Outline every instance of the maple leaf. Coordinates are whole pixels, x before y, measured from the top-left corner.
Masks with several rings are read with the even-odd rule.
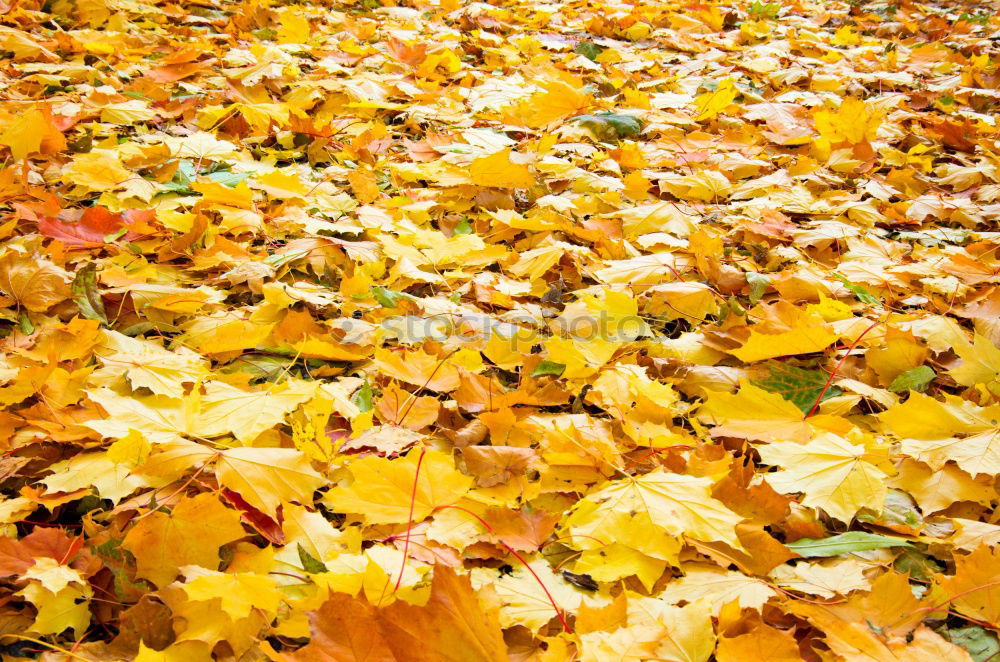
[[[193,579],[184,583],[181,588],[193,602],[216,602],[225,614],[234,620],[246,619],[255,609],[270,614],[276,613],[283,596],[272,577],[251,573],[226,574],[208,571],[198,565],[182,567],[182,573],[195,575]]]
[[[749,336],[742,346],[728,352],[747,363],[775,357],[809,353],[822,350],[835,341],[838,336],[827,328],[823,321],[805,311],[789,306],[776,307],[777,318],[767,323],[754,325],[749,328]]]
[[[713,391],[698,411],[698,419],[715,425],[712,431],[714,435],[736,436],[756,440],[805,439],[808,434],[803,411],[794,403],[781,396],[747,382],[741,382],[739,390],[735,394]]]
[[[323,476],[311,468],[305,456],[299,450],[278,448],[234,448],[220,452],[216,468],[216,474],[221,484],[238,493],[252,505],[273,518],[282,504],[293,501],[311,504],[313,492],[325,482]]]
[[[324,496],[324,501],[337,511],[360,514],[367,523],[396,523],[423,520],[438,507],[449,505],[459,500],[471,485],[471,479],[455,470],[451,457],[437,451],[423,451],[412,450],[403,457],[395,460],[376,457],[366,457],[351,463],[348,468],[354,482],[336,486]],[[417,475],[418,464],[421,471]]]
[[[680,543],[678,539],[681,535],[701,540],[721,540],[738,549],[742,547],[734,528],[743,519],[711,497],[711,482],[706,479],[658,470],[640,477],[612,483],[590,494],[578,503],[563,525],[565,532],[573,537],[572,546],[583,549],[593,549],[604,541],[614,540],[650,556],[676,563]]]
[[[882,119],[882,114],[868,107],[863,101],[849,97],[843,101],[836,111],[820,110],[814,114],[814,120],[818,131],[824,138],[834,143],[842,141],[855,144],[873,140]]]
[[[747,633],[731,637],[720,637],[716,652],[719,662],[735,662],[748,659],[768,659],[774,662],[799,662],[801,658],[796,640],[790,632],[781,630],[767,625],[762,625]]]
[[[997,599],[998,587],[995,572],[997,561],[997,549],[981,545],[970,554],[956,557],[954,575],[940,575],[936,577],[937,582],[944,590],[954,608],[961,613],[995,626],[1000,620],[1000,607]]]
[[[184,383],[198,383],[208,372],[204,359],[199,355],[182,348],[175,352],[169,351],[151,342],[132,338],[111,330],[104,330],[101,342],[95,349],[95,354],[111,373],[120,374],[124,365],[124,372],[133,389],[145,388],[158,395],[180,398],[185,394]]]
[[[535,179],[526,165],[511,162],[511,150],[507,149],[475,160],[470,164],[469,173],[471,181],[476,185],[504,188],[528,188],[534,185]]]
[[[496,662],[508,659],[506,649],[495,610],[484,610],[467,577],[461,577],[448,568],[437,568],[434,573],[429,600],[424,606],[416,606],[398,602],[383,608],[374,607],[366,601],[343,594],[334,594],[311,616],[312,642],[296,653],[289,659],[302,660],[384,661],[389,662],[442,660]]]
[[[212,494],[202,494],[181,501],[168,513],[154,512],[137,523],[128,533],[122,542],[122,546],[137,558],[137,576],[148,579],[158,586],[162,587],[173,581],[183,566],[196,565],[213,570],[219,566],[219,547],[246,535],[239,523],[239,514],[225,507]]]
[[[388,350],[376,350],[375,360],[384,373],[410,384],[436,391],[452,391],[460,386],[457,357],[447,357],[440,358],[419,350],[408,352],[395,352]]]
[[[27,310],[34,312],[45,312],[54,305],[74,296],[69,285],[71,279],[69,274],[59,266],[38,256],[23,255],[9,251],[0,258],[0,292],[10,297]]]
[[[197,416],[191,423],[191,428],[208,437],[231,433],[239,440],[249,442],[256,438],[261,432],[274,426],[299,405],[315,395],[317,386],[312,383],[287,381],[277,386],[260,391],[245,391],[220,382],[211,382],[205,385],[205,392],[200,398]]]
[[[684,601],[691,603],[705,600],[716,612],[724,605],[735,601],[741,608],[760,609],[768,600],[777,595],[772,588],[758,580],[733,571],[727,572],[715,567],[693,567],[686,567],[684,577],[672,583],[660,596],[669,603],[676,604]]]
[[[92,621],[88,603],[94,592],[88,585],[75,584],[66,586],[57,591],[53,591],[36,582],[32,582],[16,594],[37,606],[37,613],[31,627],[31,631],[43,635],[60,633],[67,629],[71,629],[76,637],[81,635]]]
[[[1000,393],[1000,349],[984,336],[976,334],[972,345],[965,344],[955,348],[963,362],[960,366],[949,373],[960,385],[971,386],[981,382],[986,388],[995,393]]]
[[[779,394],[785,399],[793,403],[806,414],[810,413],[817,400],[821,401],[842,394],[841,390],[836,387],[826,388],[828,379],[827,375],[820,371],[809,371],[784,363],[774,363],[767,365],[769,372],[766,378],[755,380],[753,384],[770,392]]]
[[[57,218],[44,216],[39,219],[39,232],[71,246],[93,248],[116,240],[131,241],[138,237],[139,233],[128,231],[131,226],[138,223],[145,225],[153,214],[130,210],[120,214],[113,214],[104,207],[91,207],[84,212],[75,223],[67,223]]]
[[[0,137],[0,144],[9,147],[12,157],[16,160],[26,159],[30,154],[40,152],[50,154],[62,151],[68,146],[62,133],[53,121],[51,109],[47,106],[32,108],[7,127]],[[4,48],[16,52],[23,49],[30,41],[25,34],[5,28],[0,33],[0,40],[16,46],[13,48]],[[37,54],[48,53],[43,48]]]
[[[849,522],[862,507],[880,509],[886,494],[885,480],[888,476],[871,460],[865,446],[852,444],[847,440],[831,433],[821,433],[805,444],[794,442],[771,443],[757,448],[764,463],[785,468],[775,473],[768,474],[767,481],[779,492],[787,493],[804,492],[802,503],[822,508],[832,516],[844,522]]]
[[[108,451],[78,454],[60,463],[49,466],[55,473],[41,480],[49,492],[61,492],[70,493],[90,487],[99,495],[116,503],[130,494],[138,488],[150,485],[150,481],[141,476],[131,473],[127,465],[115,463],[111,458]]]
[[[953,461],[964,470],[972,474],[1000,474],[1000,438],[995,423],[1000,409],[998,405],[982,408],[953,397],[942,402],[923,394],[912,392],[906,402],[889,409],[881,415],[887,429],[903,439],[902,444],[907,454],[939,471],[949,461]]]

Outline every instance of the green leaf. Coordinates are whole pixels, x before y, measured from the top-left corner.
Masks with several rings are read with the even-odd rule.
[[[365,381],[361,388],[356,392],[352,398],[352,402],[357,406],[362,413],[367,413],[373,409],[373,391],[366,377]]]
[[[806,370],[781,362],[769,362],[766,366],[769,370],[769,375],[765,378],[751,382],[756,386],[770,392],[779,394],[785,399],[793,403],[804,413],[808,413],[814,405],[829,377],[825,372],[818,370]],[[843,394],[841,390],[836,387],[832,386],[823,394],[823,400]]]
[[[852,292],[856,299],[862,303],[881,309],[884,307],[880,299],[871,294],[868,290],[861,286],[854,284],[841,274],[833,274],[846,288]]]
[[[234,188],[239,185],[240,182],[249,177],[249,173],[235,173],[221,170],[214,172],[208,173],[206,177],[229,188]]]
[[[472,228],[467,218],[463,218],[455,227],[453,230],[453,235],[466,235],[472,233]]]
[[[935,371],[927,365],[922,365],[902,373],[895,378],[890,385],[889,389],[894,392],[903,392],[911,390],[923,392],[936,376]]]
[[[776,19],[780,10],[781,6],[779,3],[762,3],[758,0],[757,0],[751,5],[749,13],[751,17],[757,18]]]
[[[283,250],[280,252],[272,254],[263,260],[264,263],[276,268],[286,264],[309,256],[312,250],[308,248],[293,250]]]
[[[967,650],[975,662],[985,662],[991,659],[995,660],[1000,654],[1000,643],[996,634],[980,626],[970,626],[961,628],[944,630],[942,633],[950,642]]]
[[[371,294],[382,307],[389,308],[396,308],[401,300],[414,300],[414,297],[405,293],[396,292],[380,286],[371,286]]]
[[[575,47],[573,52],[577,54],[582,55],[592,61],[596,61],[597,58],[605,49],[591,41],[590,40],[581,42]]]
[[[135,99],[142,101],[153,101],[153,99],[138,92],[133,91],[129,90],[125,90],[120,93],[125,96],[130,98]]]
[[[848,553],[891,547],[909,547],[910,543],[905,539],[857,531],[852,531],[822,539],[801,539],[792,543],[786,544],[788,548],[801,556],[809,558],[822,557],[833,557]]]
[[[917,580],[930,582],[934,574],[942,573],[945,568],[934,559],[914,548],[903,548],[892,565],[897,571],[904,573]]]
[[[223,373],[248,373],[256,380],[272,382],[286,374],[295,362],[288,357],[265,354],[248,354],[232,364],[222,368]]]
[[[749,287],[749,298],[751,304],[756,304],[764,294],[771,281],[769,277],[763,274],[755,272],[748,272],[745,274]]]
[[[144,581],[134,579],[128,568],[127,556],[132,556],[121,550],[121,539],[111,538],[100,545],[96,545],[91,548],[95,555],[103,561],[106,568],[112,572],[115,596],[121,600],[125,600],[138,593],[144,593],[148,590]]]
[[[20,315],[19,321],[19,325],[21,330],[25,335],[29,335],[34,333],[34,326],[31,321],[26,311],[22,311]]]
[[[631,115],[614,113],[607,113],[593,115],[589,114],[571,118],[571,121],[575,121],[588,130],[599,140],[605,142],[616,142],[622,139],[636,136],[641,132],[643,125],[642,120]]]
[[[985,26],[988,25],[989,19],[991,15],[988,11],[983,10],[971,14],[967,12],[963,12],[960,16],[958,20],[963,22],[974,23]]]
[[[303,547],[301,544],[297,544],[298,555],[303,568],[307,573],[316,574],[328,572],[328,569],[324,563],[311,556]]]
[[[99,321],[106,325],[109,324],[101,295],[98,290],[97,281],[97,267],[95,262],[89,262],[78,270],[71,285],[71,290],[74,295],[73,300],[78,306],[83,317],[87,319]]]
[[[165,190],[180,194],[190,195],[195,193],[190,187],[192,180],[196,175],[194,164],[189,160],[185,160],[178,161],[178,167],[171,181],[162,185]]]
[[[103,237],[103,241],[106,243],[112,243],[118,240],[128,232],[128,227],[123,227],[113,233],[108,234]]]
[[[887,493],[880,513],[875,514],[867,508],[858,513],[856,517],[860,521],[869,522],[888,527],[901,526],[916,528],[922,524],[922,516],[911,496],[906,492],[891,488]]]
[[[547,360],[541,361],[529,376],[533,378],[546,375],[551,375],[558,376],[562,374],[567,365]]]

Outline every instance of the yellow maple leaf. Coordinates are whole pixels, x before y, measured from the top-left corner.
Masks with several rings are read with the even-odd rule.
[[[70,493],[82,488],[92,488],[102,497],[117,503],[141,487],[158,486],[160,482],[132,473],[129,467],[123,464],[117,464],[109,459],[107,450],[89,453],[82,453],[49,467],[56,472],[41,481],[49,492],[61,492]]]
[[[562,81],[543,82],[543,90],[504,110],[504,115],[510,123],[523,125],[536,128],[585,112],[593,102],[593,98],[579,87]]]
[[[936,583],[944,589],[944,595],[951,597],[951,604],[955,610],[964,615],[996,626],[1000,625],[1000,583],[997,576],[997,569],[1000,565],[1000,550],[982,545],[968,555],[955,555],[955,575],[936,575]]]
[[[880,414],[880,419],[889,431],[901,439],[902,450],[913,458],[927,464],[935,471],[941,470],[947,462],[953,461],[965,471],[971,474],[1000,475],[1000,435],[996,423],[1000,415],[1000,405],[980,407],[955,396],[946,396],[942,402],[924,394],[911,392],[906,402],[895,406]]]
[[[58,593],[71,584],[84,585],[86,580],[78,570],[62,564],[50,557],[40,557],[34,561],[33,565],[22,574],[25,579],[38,581],[40,585],[54,594]]]
[[[253,610],[260,610],[269,615],[275,615],[284,596],[277,587],[275,579],[269,576],[250,573],[226,574],[208,571],[198,566],[188,566],[182,569],[186,574],[188,567],[195,578],[182,585],[182,589],[192,601],[206,601],[219,600],[222,611],[234,620],[248,617]]]
[[[831,330],[821,317],[788,305],[784,310],[787,317],[775,330],[768,328],[764,331],[759,330],[760,325],[750,326],[749,336],[742,346],[728,352],[745,362],[750,363],[776,357],[810,353],[823,350],[838,339],[838,334]]]
[[[401,523],[411,521],[411,508],[413,522],[419,522],[431,514],[435,508],[453,504],[461,498],[472,485],[472,479],[457,471],[450,456],[437,451],[411,450],[405,457],[394,459],[371,456],[352,462],[348,468],[353,482],[337,485],[324,496],[324,501],[337,511],[360,515],[369,524]],[[416,470],[419,463],[419,476]]]
[[[281,422],[287,414],[316,394],[317,383],[295,380],[289,380],[260,391],[246,391],[215,380],[204,385],[205,393],[200,397],[198,414],[190,424],[192,430],[205,437],[214,437],[231,432],[236,438],[245,443],[250,443],[263,432]]]
[[[796,405],[777,394],[767,391],[742,380],[738,391],[734,394],[721,391],[711,391],[697,413],[698,421],[716,426],[712,430],[713,436],[733,436],[762,441],[785,439],[804,440],[809,436],[803,413]]]
[[[786,631],[762,624],[755,628],[750,632],[731,637],[720,637],[716,653],[719,662],[741,662],[752,659],[766,659],[770,662],[801,662],[802,658],[799,652],[798,643],[791,631]]]
[[[0,292],[14,299],[19,305],[32,312],[45,312],[54,305],[74,296],[69,285],[71,275],[55,264],[36,255],[20,254],[12,250],[0,257]]]
[[[253,192],[245,181],[240,182],[232,188],[211,181],[192,182],[191,189],[202,194],[202,204],[209,206],[222,206],[248,210],[253,208]],[[286,183],[283,175],[277,173],[272,173],[271,178],[281,178],[282,183]]]
[[[661,285],[656,285],[647,290],[646,295],[650,298],[645,310],[649,313],[664,316],[668,320],[683,319],[698,323],[703,322],[708,315],[719,314],[719,305],[715,294],[709,286],[703,283],[695,282],[674,282]]]
[[[985,475],[972,476],[955,464],[948,463],[936,470],[925,464],[906,457],[898,466],[898,474],[892,478],[890,485],[895,488],[903,490],[912,496],[925,514],[929,514],[946,509],[957,502],[966,501],[988,506],[992,500],[995,493],[992,487],[992,481]]]
[[[868,507],[879,512],[887,492],[886,481],[887,475],[869,459],[865,445],[856,445],[832,433],[823,432],[807,443],[783,442],[757,446],[763,464],[785,467],[776,473],[767,473],[767,481],[777,491],[788,494],[803,493],[801,503],[823,509],[833,517],[843,522],[850,522],[861,507]]]
[[[658,598],[640,598],[634,594],[630,598],[628,617],[629,628],[655,626],[661,629],[654,659],[667,660],[678,660],[686,662],[708,662],[715,647],[716,637],[712,622],[711,608],[704,602],[694,602],[681,607],[667,606]]]
[[[90,602],[93,592],[89,584],[83,585],[74,584],[66,586],[57,592],[50,591],[37,582],[31,582],[17,594],[36,606],[37,612],[31,627],[31,631],[40,635],[58,634],[67,629],[72,629],[75,637],[80,637],[91,623]]]
[[[499,620],[503,627],[522,625],[536,632],[556,616],[553,605],[553,600],[560,609],[574,611],[585,600],[585,594],[571,585],[561,574],[556,573],[548,563],[540,559],[528,560],[531,570],[522,566],[515,568],[511,573],[502,575],[492,568],[479,568],[469,573],[474,588],[489,586],[499,607]]]
[[[305,504],[311,504],[314,491],[327,482],[324,477],[312,469],[306,456],[296,449],[274,448],[234,448],[220,452],[215,471],[220,483],[241,495],[247,502],[272,517],[276,517],[278,507],[285,503],[295,501]]]
[[[63,180],[76,186],[78,190],[87,193],[115,190],[124,185],[126,181],[133,177],[133,173],[124,167],[115,153],[105,150],[95,150],[88,153],[76,155],[63,173]]]
[[[599,337],[595,337],[588,340],[581,340],[554,336],[545,341],[544,345],[549,361],[566,366],[559,375],[568,379],[582,379],[590,377],[598,372],[600,368],[608,362],[623,343],[618,340],[609,340]]]
[[[312,31],[309,21],[297,11],[289,9],[281,13],[279,21],[280,25],[277,36],[280,44],[303,44],[307,42]]]
[[[718,82],[716,88],[697,97],[695,101],[695,107],[698,114],[696,121],[714,118],[734,102],[739,93],[732,79],[727,78]]]
[[[420,350],[406,351],[394,351],[387,349],[378,349],[375,353],[375,364],[383,373],[412,385],[440,392],[449,392],[457,389],[460,383],[460,368],[471,368],[475,371],[481,368],[482,363],[477,354],[463,349],[451,355],[440,358]]]
[[[613,482],[591,493],[575,505],[563,524],[563,531],[572,538],[570,545],[579,549],[595,549],[612,542],[623,544],[649,556],[676,563],[682,536],[705,541],[721,540],[738,549],[742,548],[734,527],[743,519],[711,496],[712,482],[708,479],[657,470],[639,477]]]
[[[996,347],[989,339],[977,332],[971,344],[966,343],[955,346],[955,351],[962,360],[962,364],[948,372],[957,383],[966,386],[974,386],[981,383],[996,396],[1000,398],[1000,348]]]
[[[615,543],[593,550],[584,550],[573,565],[574,572],[588,575],[599,582],[613,582],[635,575],[643,584],[650,591],[657,580],[661,577],[668,564],[664,560],[645,555],[625,545]]]
[[[219,547],[246,535],[237,512],[225,507],[213,494],[205,493],[183,499],[168,512],[155,512],[139,520],[122,541],[122,546],[136,557],[137,576],[151,580],[157,587],[164,587],[175,579],[181,566],[196,565],[216,571],[220,562]]]
[[[201,356],[184,348],[172,352],[152,342],[127,336],[112,330],[104,330],[99,344],[95,349],[95,354],[110,374],[125,374],[133,389],[146,388],[158,395],[180,398],[185,394],[185,384],[197,383],[208,374],[207,363]]]
[[[125,437],[133,430],[140,432],[149,442],[162,443],[177,439],[189,431],[189,418],[192,412],[192,403],[182,400],[160,395],[140,395],[129,392],[127,387],[112,389],[104,387],[88,391],[88,399],[100,405],[109,416],[88,421],[84,424],[95,430],[103,436],[120,439]]]
[[[671,604],[683,602],[693,603],[703,600],[710,604],[713,611],[717,613],[724,606],[735,601],[743,609],[759,609],[773,597],[777,597],[778,593],[765,582],[736,571],[730,571],[710,565],[690,564],[682,568],[684,576],[670,583],[660,595],[661,599]]]
[[[527,166],[519,163],[512,162],[511,157],[512,151],[508,148],[474,160],[469,167],[469,177],[473,183],[480,186],[511,189],[532,187],[535,183],[535,177]]]
[[[873,141],[885,114],[871,108],[863,101],[853,98],[847,98],[840,105],[836,111],[824,109],[814,112],[814,121],[817,129],[824,139],[834,144],[844,142],[852,144],[857,144]]]
[[[0,135],[0,144],[10,147],[11,155],[15,160],[23,160],[31,154],[40,152],[47,153],[57,152],[66,148],[66,142],[61,132],[53,125],[50,111],[46,108],[34,107],[17,117]],[[0,42],[4,41],[4,36],[10,33],[0,32]]]

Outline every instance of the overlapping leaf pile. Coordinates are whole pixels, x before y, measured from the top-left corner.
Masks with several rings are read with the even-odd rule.
[[[997,18],[970,5],[907,2],[681,3],[414,2],[410,5],[105,0],[12,0],[0,4],[3,102],[0,106],[0,274],[2,493],[0,640],[9,658],[124,660],[720,660],[989,660],[1000,652],[1000,528],[995,511],[1000,460],[1000,306]]]

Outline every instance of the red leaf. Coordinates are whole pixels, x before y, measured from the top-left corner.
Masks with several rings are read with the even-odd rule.
[[[109,235],[114,235],[124,228],[132,228],[140,225],[145,226],[152,217],[152,212],[131,210],[118,214],[114,214],[104,207],[93,207],[86,210],[77,222],[71,223],[54,217],[44,216],[39,217],[39,229],[42,234],[60,241],[67,245],[92,248],[104,245]],[[127,241],[137,239],[140,235],[134,232],[128,231],[121,238]]]
[[[240,494],[228,489],[223,489],[221,493],[224,499],[240,512],[242,521],[250,526],[270,542],[276,545],[284,545],[285,539],[281,524],[281,512],[279,508],[277,521],[246,502]]]
[[[35,564],[36,559],[43,556],[52,558],[63,564],[68,563],[79,553],[83,542],[82,538],[70,538],[62,529],[55,527],[36,527],[32,532],[20,540],[0,536],[0,576],[20,575]]]

